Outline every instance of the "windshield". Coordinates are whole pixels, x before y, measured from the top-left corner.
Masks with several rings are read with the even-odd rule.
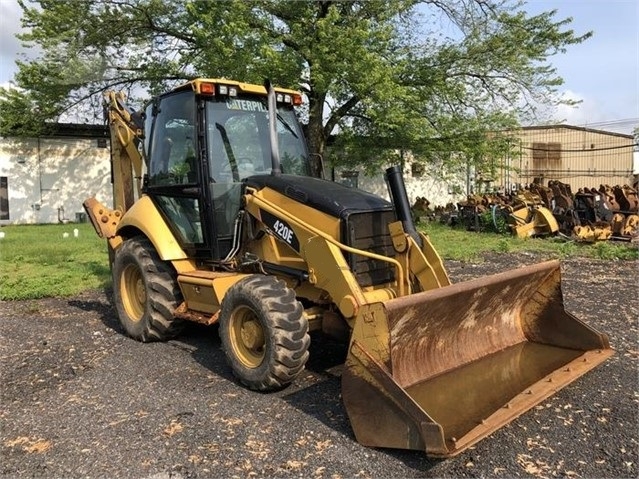
[[[237,182],[249,176],[271,173],[271,155],[269,141],[269,130],[267,109],[264,100],[252,98],[232,98],[225,101],[210,101],[206,103],[207,135],[210,165],[210,174],[213,181],[219,183]],[[278,107],[277,120],[278,141],[282,173],[309,176],[310,172],[308,157],[302,133],[292,108]]]

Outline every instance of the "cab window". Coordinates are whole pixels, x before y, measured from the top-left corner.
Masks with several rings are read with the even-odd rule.
[[[158,112],[155,118],[152,136],[152,143],[151,160],[149,166],[149,186],[158,186],[182,184],[197,184],[196,146],[195,141],[196,136],[195,125],[195,100],[192,92],[183,92],[164,97],[160,103]]]

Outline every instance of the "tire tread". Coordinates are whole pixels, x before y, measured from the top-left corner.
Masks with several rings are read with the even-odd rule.
[[[116,304],[122,325],[130,336],[142,342],[165,341],[178,335],[184,327],[184,322],[174,316],[173,312],[182,300],[182,296],[172,266],[160,258],[152,244],[147,238],[141,236],[128,239],[116,252],[114,272],[114,285]],[[141,328],[135,328],[127,327],[126,313],[119,297],[119,284],[118,271],[120,262],[127,259],[136,261],[146,279],[147,289],[147,308],[141,320]]]
[[[310,344],[310,337],[308,333],[308,326],[301,303],[297,300],[294,292],[282,281],[273,276],[261,275],[253,275],[238,282],[227,292],[222,305],[220,333],[224,350],[234,373],[240,383],[253,390],[264,391],[278,390],[290,384],[303,369],[309,357],[308,348]],[[253,369],[248,372],[233,355],[232,348],[227,337],[229,327],[223,323],[229,320],[230,313],[238,301],[250,302],[253,309],[264,312],[271,337],[272,352],[268,352],[265,361],[267,365],[256,379]]]

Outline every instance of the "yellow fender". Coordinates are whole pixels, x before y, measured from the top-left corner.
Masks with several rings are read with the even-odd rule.
[[[187,260],[187,256],[168,227],[165,221],[149,197],[143,195],[123,216],[117,227],[117,234],[121,234],[122,230],[128,227],[133,227],[141,231],[152,243],[162,260],[166,261]]]

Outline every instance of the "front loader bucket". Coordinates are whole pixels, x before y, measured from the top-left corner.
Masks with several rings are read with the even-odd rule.
[[[433,457],[447,457],[457,454],[528,410],[612,355],[607,336],[594,330],[563,309],[559,262],[551,261],[380,303],[358,319],[354,327],[342,382],[343,400],[358,442],[370,446],[423,450]]]

